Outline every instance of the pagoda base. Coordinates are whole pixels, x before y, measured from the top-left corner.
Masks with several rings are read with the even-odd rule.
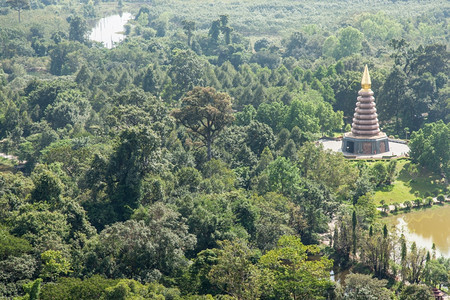
[[[380,133],[374,136],[367,136],[355,135],[350,132],[344,134],[342,141],[342,152],[355,154],[366,155],[381,154],[379,153],[389,152],[389,145],[388,138],[385,133],[380,132]]]

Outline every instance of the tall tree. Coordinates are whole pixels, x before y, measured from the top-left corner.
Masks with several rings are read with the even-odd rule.
[[[220,25],[220,20],[214,20],[211,25],[209,32],[209,36],[210,36],[213,43],[217,45],[220,33],[221,26]]]
[[[231,33],[233,29],[229,26],[228,27],[229,16],[227,15],[220,15],[220,21],[221,27],[220,29],[223,34],[224,34],[225,42],[227,45],[231,43]]]
[[[13,9],[17,11],[18,11],[18,20],[20,24],[21,18],[21,11],[24,10],[25,10],[30,8],[30,4],[28,0],[7,0],[7,4]]]
[[[378,102],[378,107],[381,113],[380,114],[382,121],[391,119],[391,118],[395,117],[396,132],[400,132],[400,121],[406,100],[405,99],[408,95],[408,79],[406,73],[399,67],[395,66],[390,73],[387,78],[381,89]]]
[[[191,42],[194,30],[195,30],[195,22],[193,21],[184,20],[182,21],[183,29],[188,38],[187,42],[188,46],[191,46]]]
[[[161,70],[157,64],[152,64],[150,65],[149,65],[145,74],[142,80],[142,87],[144,91],[152,93],[154,95],[158,95],[158,94],[161,90],[163,78],[163,74]]]
[[[175,90],[176,97],[180,97],[186,92],[192,89],[196,86],[200,86],[204,85],[203,77],[204,75],[204,69],[205,64],[193,51],[189,50],[174,50],[172,57],[171,63],[170,74],[172,81],[175,85],[176,89]]]
[[[411,64],[414,59],[416,51],[412,48],[411,49],[410,44],[403,39],[399,40],[393,39],[389,42],[389,47],[390,45],[393,49],[395,51],[391,54],[391,58],[394,58],[395,65],[400,67],[400,66],[404,67],[402,69],[404,73],[408,75],[410,72],[411,68]]]
[[[356,101],[356,92],[360,87],[361,76],[360,72],[350,71],[345,71],[340,76],[336,76],[332,81],[331,85],[333,90],[335,94],[335,102],[333,105],[336,112],[338,110],[343,111],[344,115],[345,123],[351,124],[355,107]]]
[[[50,63],[50,72],[54,75],[67,75],[72,73],[76,71],[77,66],[72,64],[71,63],[74,57],[74,52],[79,49],[79,44],[74,42],[67,41],[63,41],[59,43],[53,48],[49,51],[49,55],[51,60]]]
[[[417,248],[416,242],[413,242],[410,248],[410,251],[407,257],[407,278],[410,283],[419,283],[421,278],[424,274],[426,263],[426,250],[422,248]]]
[[[144,176],[150,172],[159,169],[159,151],[158,149],[160,142],[157,136],[149,129],[143,126],[126,129],[120,135],[120,142],[112,156],[108,167],[106,171],[106,180],[108,187],[107,192],[109,196],[118,221],[125,221],[130,217],[132,210],[137,208],[141,193],[141,186]]]
[[[212,158],[212,153],[211,149],[213,141],[219,132],[225,127],[234,121],[234,117],[231,104],[231,97],[226,93],[220,93],[211,87],[195,87],[193,90],[188,92],[182,100],[181,108],[173,110],[172,114],[177,120],[180,123],[191,130],[194,134],[200,136],[207,148],[208,161]]]
[[[86,39],[88,31],[88,27],[86,22],[82,17],[78,16],[71,16],[67,18],[67,22],[68,21],[70,26],[69,29],[69,39],[83,43],[87,40]]]
[[[417,132],[413,132],[411,137],[410,148],[411,149],[410,154],[414,162],[416,162],[425,167],[436,172],[439,171],[446,173],[448,177],[450,170],[450,158],[449,147],[450,135],[450,126],[446,125],[441,119],[439,122],[427,124]]]
[[[418,75],[422,75],[427,72],[431,73],[434,77],[440,72],[448,74],[449,68],[450,53],[447,50],[446,45],[440,44],[432,44],[434,45],[429,45],[424,48],[423,47],[419,47],[416,52],[416,57],[411,63],[411,67]]]

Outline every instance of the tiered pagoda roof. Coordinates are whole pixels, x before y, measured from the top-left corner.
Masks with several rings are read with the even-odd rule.
[[[371,81],[367,65],[366,64],[361,82],[362,88],[358,93],[359,97],[358,95],[352,126],[352,132],[354,136],[369,137],[378,135],[380,132],[378,121],[373,94],[374,94],[371,88]]]

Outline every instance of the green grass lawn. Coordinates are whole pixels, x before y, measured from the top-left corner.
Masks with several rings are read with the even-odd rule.
[[[420,169],[419,174],[414,180],[407,171],[407,168],[410,162],[407,160],[399,160],[397,165],[398,175],[397,179],[393,185],[388,186],[376,189],[374,197],[376,205],[381,205],[380,201],[384,200],[386,204],[401,203],[407,200],[411,201],[417,198],[414,193],[419,192],[419,197],[424,198],[425,193],[428,192],[433,196],[433,192],[437,190],[441,193],[445,187],[444,185],[440,183],[440,177],[424,169]]]

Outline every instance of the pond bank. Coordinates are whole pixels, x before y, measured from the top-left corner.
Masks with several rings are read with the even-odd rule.
[[[387,217],[389,213],[396,215],[400,213],[407,213],[415,210],[416,209],[427,209],[432,208],[437,205],[444,205],[448,203],[450,203],[450,200],[449,195],[444,195],[445,199],[442,203],[437,200],[437,197],[432,197],[432,201],[433,201],[431,205],[427,204],[415,205],[414,201],[410,201],[411,205],[412,206],[408,206],[404,203],[399,203],[377,207],[377,210],[381,212],[383,217]]]
[[[411,210],[395,215],[390,215],[382,220],[390,227],[390,231],[397,231],[398,235],[403,234],[408,242],[415,242],[418,247],[425,248],[432,254],[433,252],[432,246],[435,245],[436,255],[450,258],[450,228],[449,224],[450,218],[450,205],[436,205],[431,209]]]

